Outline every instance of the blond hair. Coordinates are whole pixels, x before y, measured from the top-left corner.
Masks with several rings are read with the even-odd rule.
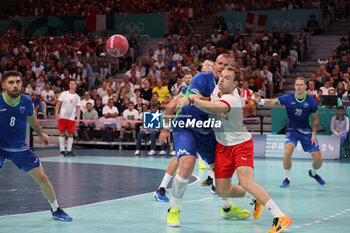
[[[224,70],[229,71],[233,71],[234,73],[234,77],[233,81],[237,81],[239,84],[241,81],[241,71],[238,69],[234,67],[230,66],[226,66],[224,69]]]
[[[307,85],[307,82],[305,78],[303,77],[297,77],[295,81],[300,80],[304,81],[305,85]]]

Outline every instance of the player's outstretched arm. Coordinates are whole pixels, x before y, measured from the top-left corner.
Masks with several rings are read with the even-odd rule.
[[[59,116],[59,111],[61,106],[61,102],[58,101],[56,104],[55,111],[55,117],[58,122]]]
[[[49,144],[49,136],[47,134],[43,133],[41,128],[37,120],[36,114],[34,113],[32,117],[28,117],[27,120],[28,123],[38,135],[41,140],[47,145]]]
[[[279,105],[279,103],[277,99],[262,99],[260,94],[258,93],[254,93],[254,97],[253,101],[260,105]]]
[[[230,110],[228,105],[220,101],[216,102],[215,103],[204,100],[198,98],[194,98],[191,96],[187,98],[185,97],[181,98],[178,102],[179,105],[183,106],[190,103],[191,104],[197,107],[203,111],[207,113],[215,115],[219,115],[222,113],[226,113]]]

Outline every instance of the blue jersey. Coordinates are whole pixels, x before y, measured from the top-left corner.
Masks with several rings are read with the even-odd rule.
[[[285,106],[289,120],[289,122],[286,131],[296,131],[303,134],[312,134],[312,128],[310,123],[309,118],[311,114],[317,113],[318,105],[316,101],[312,96],[305,94],[304,99],[300,101],[296,98],[295,93],[287,94],[277,98],[278,103]]]
[[[29,148],[25,141],[26,137],[27,117],[33,117],[33,104],[32,100],[28,95],[20,94],[19,100],[16,104],[12,105],[6,101],[4,94],[0,95],[0,122],[1,126],[0,135],[0,149],[13,152],[25,151]]]
[[[214,89],[218,80],[214,76],[212,72],[208,73],[202,73],[195,75],[192,79],[190,84],[180,92],[183,96],[187,96],[191,94],[200,94],[205,97],[210,97],[210,96]],[[178,117],[176,117],[175,121],[185,121],[195,119],[200,121],[204,121],[208,120],[208,113],[202,111],[196,107],[192,105],[185,105],[182,109]],[[204,134],[208,134],[213,130],[209,128],[200,128],[192,127],[191,129],[197,132]]]

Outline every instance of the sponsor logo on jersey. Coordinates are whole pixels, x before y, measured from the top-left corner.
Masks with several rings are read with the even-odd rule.
[[[23,106],[22,105],[19,109],[20,113],[23,114],[25,113],[26,108]]]

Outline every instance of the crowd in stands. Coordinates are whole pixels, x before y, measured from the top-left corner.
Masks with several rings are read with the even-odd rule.
[[[322,96],[337,96],[338,98],[336,105],[341,105],[345,102],[350,102],[350,84],[349,80],[350,76],[350,31],[347,38],[344,37],[340,39],[340,45],[336,48],[332,48],[331,54],[329,58],[325,60],[319,60],[319,66],[312,74],[308,83],[308,93],[316,97],[316,100],[322,104]]]
[[[103,0],[99,1],[87,0],[57,0],[53,1],[49,0],[19,0],[15,6],[3,7],[1,16],[71,16],[105,14],[121,14],[144,13],[169,13],[175,19],[179,21],[184,20],[203,20],[206,15],[214,14],[220,11],[237,11],[260,10],[276,10],[299,9],[304,9],[317,8],[321,9],[325,12],[332,8],[335,10],[336,15],[339,19],[343,19],[349,9],[349,5],[346,0],[332,1],[310,0],[306,1],[284,0],[275,1],[271,0],[262,0],[258,1],[246,0],[182,0],[178,1],[164,0],[144,0],[140,1],[134,0]]]

